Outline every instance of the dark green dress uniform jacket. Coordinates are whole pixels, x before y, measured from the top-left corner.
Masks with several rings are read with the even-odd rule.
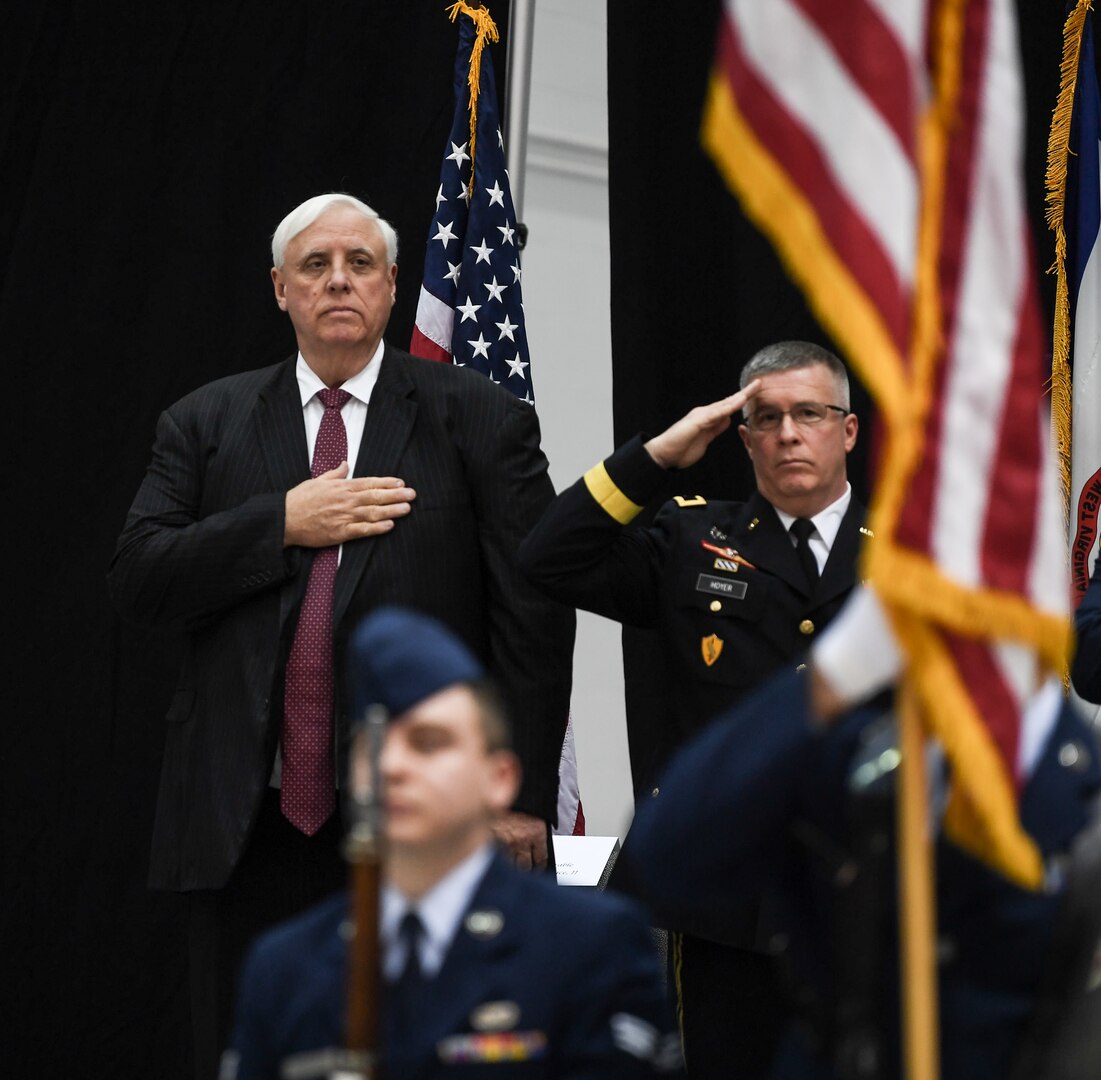
[[[635,775],[636,789],[647,786],[676,747],[777,669],[798,666],[807,647],[840,608],[857,580],[856,564],[865,510],[853,499],[844,518],[817,586],[810,590],[791,541],[771,504],[757,493],[744,503],[679,496],[665,505],[649,528],[624,528],[668,483],[669,474],[653,462],[638,436],[557,497],[520,549],[520,566],[528,578],[552,598],[633,626],[657,628],[662,636],[673,684],[669,695],[671,714],[648,748],[632,747],[633,760],[649,763],[643,775]]]

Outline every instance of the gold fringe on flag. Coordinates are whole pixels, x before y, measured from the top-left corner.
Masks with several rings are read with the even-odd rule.
[[[1048,227],[1055,235],[1056,258],[1052,268],[1056,275],[1056,284],[1051,387],[1052,423],[1060,472],[1065,520],[1069,529],[1070,513],[1072,415],[1072,394],[1069,358],[1070,344],[1070,315],[1066,261],[1067,249],[1065,218],[1065,197],[1071,124],[1082,36],[1086,16],[1092,7],[1092,0],[1080,0],[1065,21],[1059,92],[1050,130],[1045,184],[1046,216]]]
[[[477,29],[477,35],[472,49],[468,79],[470,94],[469,104],[470,118],[470,146],[471,170],[468,191],[472,193],[474,183],[477,128],[477,106],[480,88],[481,59],[486,39],[496,44],[499,40],[498,30],[485,5],[474,7],[460,0],[445,10],[453,23],[461,13],[471,18]]]

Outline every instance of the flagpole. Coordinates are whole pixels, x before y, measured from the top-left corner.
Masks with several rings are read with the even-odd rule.
[[[937,1080],[939,1073],[939,1040],[934,939],[935,917],[932,864],[923,730],[915,690],[904,683],[899,692],[899,710],[901,758],[897,834],[900,963],[902,990],[904,1066],[906,1080]]]
[[[504,131],[507,168],[517,224],[522,228],[528,128],[535,6],[534,0],[513,0],[510,10],[506,64],[507,112]]]

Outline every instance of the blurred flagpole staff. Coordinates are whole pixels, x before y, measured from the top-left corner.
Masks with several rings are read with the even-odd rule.
[[[349,824],[345,845],[345,854],[350,867],[353,932],[349,945],[346,1034],[346,1047],[355,1063],[342,1075],[370,1080],[375,1077],[379,1042],[381,1003],[380,895],[384,854],[384,806],[380,759],[388,717],[386,708],[376,704],[369,707],[362,722],[353,737],[349,758],[349,773],[345,808]]]

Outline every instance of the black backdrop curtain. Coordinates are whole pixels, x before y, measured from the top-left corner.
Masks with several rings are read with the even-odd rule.
[[[446,19],[444,0],[311,0],[297,5],[221,0],[182,5],[55,2],[8,5],[0,46],[0,343],[5,400],[0,469],[9,553],[0,784],[3,831],[0,918],[0,1068],[6,1075],[169,1078],[187,1075],[186,993],[179,900],[144,888],[163,721],[175,674],[175,639],[135,632],[113,617],[103,579],[115,540],[146,463],[157,413],[185,392],[215,377],[272,363],[292,351],[293,334],[271,298],[269,236],[280,218],[300,200],[323,190],[348,190],[369,202],[394,223],[402,240],[398,297],[388,336],[398,345],[408,344],[444,142],[450,126],[457,29]],[[505,40],[509,3],[495,0],[490,7]],[[504,47],[492,49],[497,70],[504,73]]]
[[[746,219],[698,142],[700,122],[721,0],[702,0],[679,8],[608,1],[608,92],[614,431],[617,444],[641,430],[655,434],[692,407],[733,392],[742,366],[757,349],[775,340],[804,339],[834,347],[784,273],[768,242]],[[1043,183],[1047,130],[1058,87],[1063,4],[1019,2],[1030,123],[1026,166],[1031,210],[1041,268],[1048,268],[1054,247],[1042,227]],[[624,659],[635,793],[648,793],[654,779],[651,763],[637,758],[637,746],[663,742],[664,693],[677,693],[663,676],[663,657],[653,634],[629,630],[624,632]],[[752,471],[737,434],[733,430],[716,442],[702,461],[671,480],[669,493],[743,499],[753,488]],[[853,405],[863,426],[848,469],[855,493],[866,502],[868,497],[868,453],[873,419],[867,394],[854,384]],[[1048,277],[1043,284],[1049,311],[1054,287]]]

